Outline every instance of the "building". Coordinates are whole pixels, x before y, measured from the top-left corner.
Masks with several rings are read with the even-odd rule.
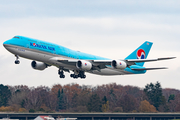
[[[180,119],[180,113],[0,113],[0,119],[4,118],[8,116],[9,119],[29,120],[33,120],[38,116],[51,116],[55,119],[60,118],[58,117],[69,118],[77,118],[77,120],[165,120]],[[39,120],[45,120],[40,118]]]

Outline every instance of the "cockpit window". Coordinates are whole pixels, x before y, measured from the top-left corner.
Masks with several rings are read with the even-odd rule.
[[[18,38],[19,40],[19,37],[15,36],[12,38]]]

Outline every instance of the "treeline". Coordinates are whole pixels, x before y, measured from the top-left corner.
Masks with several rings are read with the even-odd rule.
[[[63,86],[59,84],[56,84],[51,88],[44,86],[40,86],[35,88],[33,87],[29,87],[24,85],[14,86],[10,86],[0,85],[0,112],[43,112],[180,112],[180,91],[173,89],[162,89],[161,85],[158,82],[154,84],[152,83],[146,85],[143,89],[138,87],[130,86],[124,86],[114,83],[97,86],[93,86],[73,84],[68,84]]]

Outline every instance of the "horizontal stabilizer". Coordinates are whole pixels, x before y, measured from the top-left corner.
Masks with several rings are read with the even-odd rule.
[[[177,57],[165,57],[167,58],[162,58],[148,59],[131,59],[125,60],[128,62],[148,62],[155,61],[164,60],[173,59]]]
[[[153,70],[164,69],[168,69],[166,67],[162,67],[160,68],[131,68],[131,70],[141,71],[146,70]]]

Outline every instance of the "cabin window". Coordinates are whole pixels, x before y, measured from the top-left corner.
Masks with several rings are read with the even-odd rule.
[[[15,36],[12,38],[18,38],[19,40],[19,37]]]

